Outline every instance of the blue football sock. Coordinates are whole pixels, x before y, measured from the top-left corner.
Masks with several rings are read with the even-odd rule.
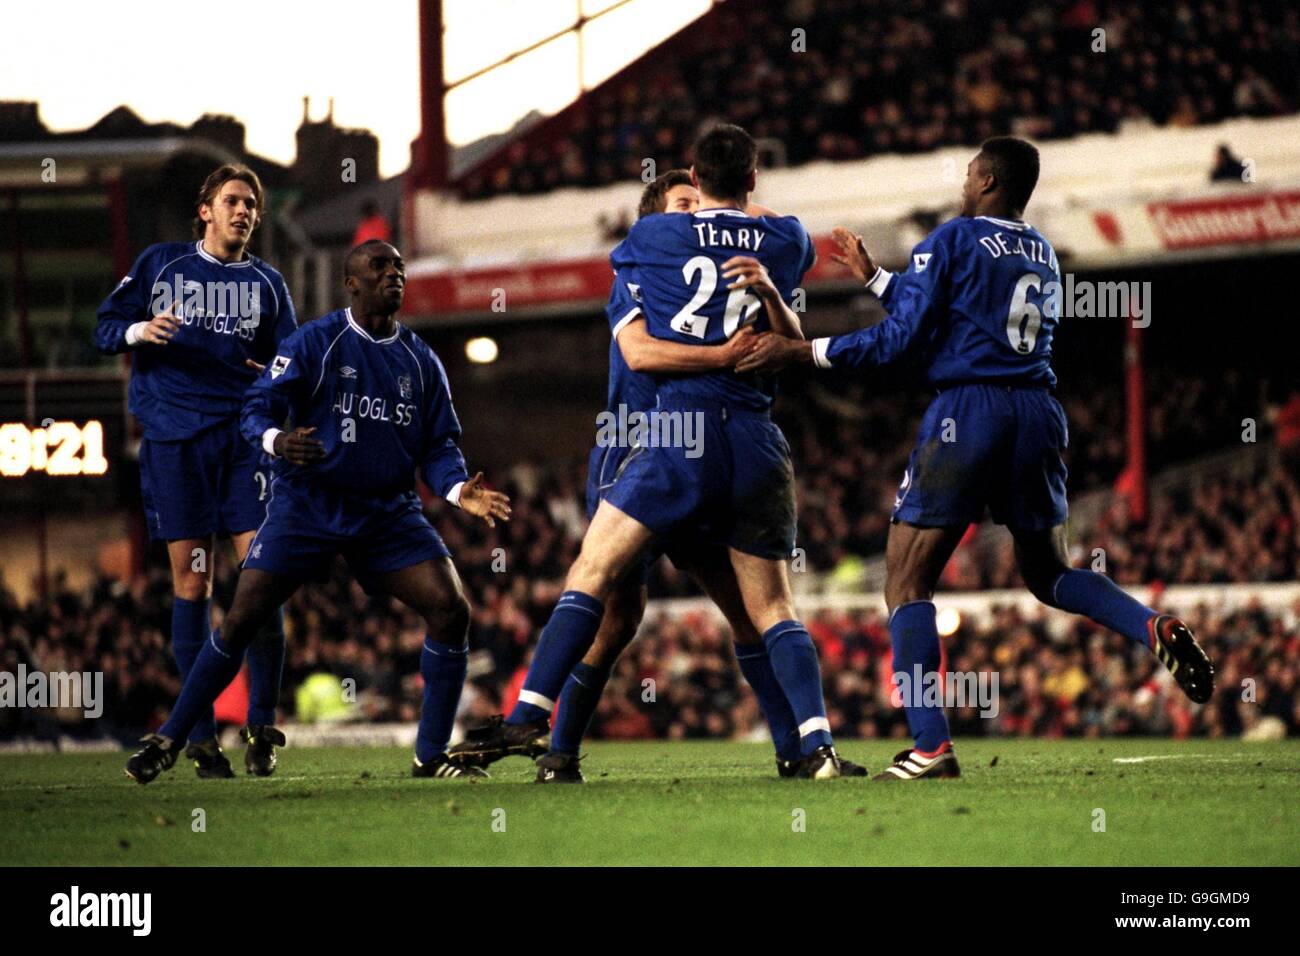
[[[273,617],[259,632],[247,652],[249,684],[249,699],[247,715],[247,723],[251,726],[269,726],[275,724],[285,655],[285,643],[282,608],[277,610]]]
[[[231,651],[221,639],[219,629],[211,633],[196,657],[177,701],[167,721],[158,733],[177,742],[207,739],[194,736],[194,728],[205,714],[211,715],[213,702],[236,677],[242,665],[244,653]]]
[[[799,621],[787,620],[774,625],[762,635],[773,672],[794,716],[800,755],[807,756],[819,747],[832,743],[822,692],[820,669],[815,646],[808,632]]]
[[[784,760],[798,760],[801,755],[798,722],[775,673],[766,647],[761,645],[748,645],[736,643],[734,647],[735,655],[742,673],[757,697],[760,708],[767,722],[778,757]]]
[[[549,718],[559,695],[569,675],[591,647],[602,620],[604,610],[602,602],[582,592],[566,591],[561,596],[539,639],[518,701],[505,722],[512,724],[530,723]]]
[[[916,749],[929,754],[951,739],[942,703],[924,706],[925,680],[940,680],[941,651],[934,604],[930,601],[914,601],[897,606],[892,614],[889,623],[893,649],[893,671],[906,675],[906,681],[900,683],[909,728],[915,739]]]
[[[183,686],[194,664],[210,634],[210,600],[192,601],[178,597],[173,599],[172,622],[172,647]],[[190,739],[199,742],[216,738],[217,730],[214,715],[210,706],[204,713],[200,714],[190,733]]]
[[[577,756],[582,742],[595,712],[601,695],[610,675],[608,671],[599,670],[579,661],[570,674],[559,697],[551,740],[551,751]]]
[[[423,764],[446,752],[467,672],[468,644],[456,649],[426,636],[421,656],[421,672],[424,682],[423,698],[416,743],[416,757]]]
[[[1070,612],[1086,616],[1108,628],[1123,635],[1133,642],[1151,648],[1151,639],[1148,629],[1148,621],[1159,613],[1142,604],[1127,594],[1103,574],[1083,569],[1071,569],[1062,573],[1055,581],[1052,591],[1055,601],[1054,606]]]

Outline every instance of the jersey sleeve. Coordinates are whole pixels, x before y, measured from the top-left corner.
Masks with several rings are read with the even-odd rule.
[[[843,335],[813,340],[813,353],[816,364],[822,367],[851,368],[874,368],[896,361],[923,335],[931,331],[942,316],[948,302],[954,259],[955,230],[946,230],[924,240],[914,248],[908,272],[890,277],[880,297],[887,313],[885,320],[874,326]]]
[[[94,337],[96,347],[102,354],[118,354],[130,349],[125,340],[126,332],[131,325],[149,319],[150,291],[148,287],[150,266],[153,261],[152,249],[146,249],[137,259],[126,276],[124,276],[98,309]]]
[[[430,351],[430,387],[426,396],[426,405],[423,416],[424,438],[421,460],[419,464],[421,476],[427,485],[441,497],[447,498],[454,487],[469,478],[464,457],[458,446],[461,428],[453,406],[445,369],[437,356]]]
[[[298,330],[281,342],[266,367],[246,392],[240,418],[240,433],[250,442],[261,448],[264,434],[270,429],[282,427],[291,412],[303,408],[310,398],[314,383],[312,373],[317,363],[312,360],[316,350],[309,336]]]
[[[640,286],[636,279],[635,271],[629,268],[615,275],[606,309],[612,338],[617,339],[620,331],[630,322],[642,316]]]

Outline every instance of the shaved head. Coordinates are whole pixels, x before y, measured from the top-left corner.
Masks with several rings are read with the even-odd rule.
[[[371,256],[386,253],[396,258],[400,258],[399,252],[389,243],[378,239],[370,239],[354,247],[348,254],[345,261],[345,277],[359,276]]]

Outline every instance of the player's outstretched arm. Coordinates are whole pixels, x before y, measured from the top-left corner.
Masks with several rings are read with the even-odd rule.
[[[628,366],[634,371],[662,374],[685,373],[717,370],[732,367],[752,349],[760,337],[754,333],[752,326],[742,329],[721,345],[693,345],[656,338],[650,334],[643,318],[637,318],[625,323],[618,333],[617,342]]]
[[[489,527],[495,527],[495,519],[509,521],[511,513],[509,497],[503,493],[492,490],[486,487],[481,471],[461,485],[459,493],[459,506],[468,513],[481,517]]]
[[[774,333],[788,338],[801,340],[805,338],[798,315],[788,305],[771,279],[767,269],[758,259],[747,256],[736,256],[723,263],[722,277],[731,280],[728,289],[749,289],[763,303]]]

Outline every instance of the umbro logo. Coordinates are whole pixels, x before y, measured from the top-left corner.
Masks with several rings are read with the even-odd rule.
[[[914,271],[917,273],[923,272],[927,267],[933,253],[921,253],[913,255],[914,265]]]
[[[341,378],[350,379],[357,379],[357,370],[349,366],[344,366],[338,370]]]

